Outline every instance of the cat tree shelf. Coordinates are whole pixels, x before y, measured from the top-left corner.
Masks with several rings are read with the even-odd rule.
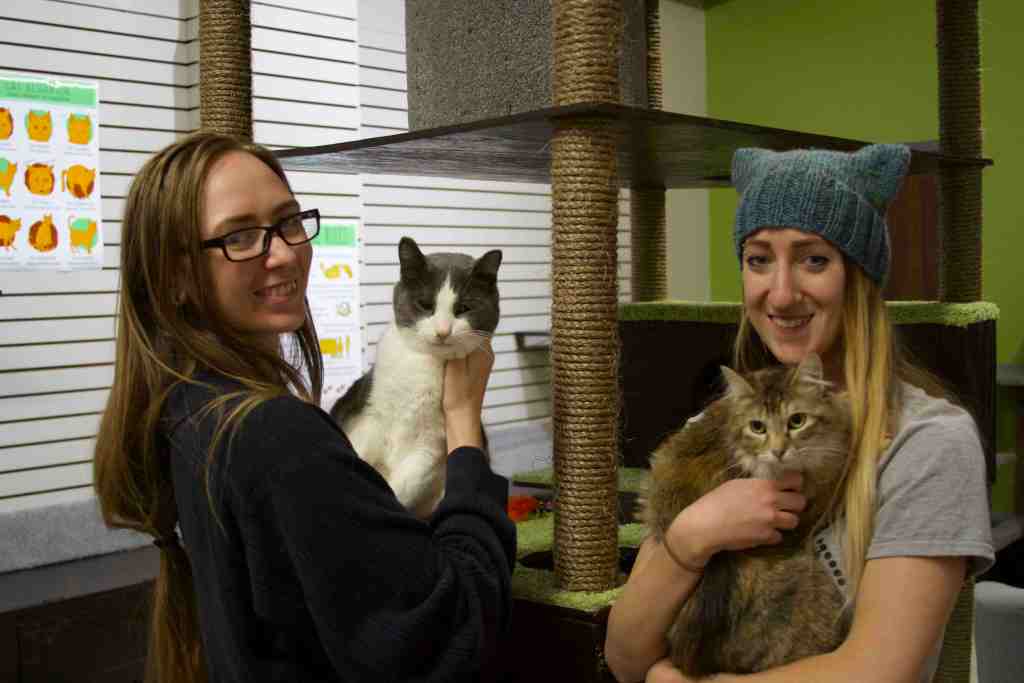
[[[696,116],[610,104],[588,103],[546,108],[513,115],[331,145],[277,151],[285,170],[449,177],[481,180],[550,183],[551,141],[558,120],[592,117],[611,121],[620,132],[618,144],[618,175],[621,186],[633,187],[696,188],[729,186],[731,157],[737,148],[753,146],[781,150],[811,147],[848,151],[858,149],[868,142]],[[910,172],[914,174],[934,173],[943,165],[982,167],[992,164],[988,159],[968,159],[942,155],[923,149],[914,149]]]

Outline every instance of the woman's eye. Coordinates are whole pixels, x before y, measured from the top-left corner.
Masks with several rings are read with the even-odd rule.
[[[829,257],[818,255],[812,255],[807,257],[807,262],[810,267],[816,270],[822,270],[829,265],[830,261]]]
[[[285,235],[292,237],[296,237],[304,234],[305,230],[304,229],[303,223],[299,216],[293,216],[282,223],[281,228]]]
[[[799,429],[806,424],[806,415],[802,413],[795,413],[789,417],[788,421],[788,425],[789,429],[794,430]]]
[[[753,420],[749,422],[749,427],[752,432],[759,435],[766,433],[766,427],[765,423],[759,420]]]
[[[263,230],[256,228],[238,231],[227,235],[224,239],[225,244],[230,248],[244,248],[252,246],[256,244],[262,236]]]
[[[747,255],[744,259],[745,264],[750,268],[759,268],[764,266],[767,262],[766,257],[758,255]]]

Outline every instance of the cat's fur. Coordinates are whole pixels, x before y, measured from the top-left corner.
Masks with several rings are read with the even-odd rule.
[[[797,529],[783,532],[782,543],[735,552],[719,552],[711,558],[699,583],[685,603],[669,633],[672,661],[682,672],[698,678],[721,672],[748,673],[769,669],[797,659],[834,650],[844,639],[849,627],[843,608],[843,596],[814,553],[810,537],[832,504],[843,475],[849,447],[850,417],[845,395],[831,391],[822,378],[821,361],[813,354],[797,368],[768,368],[745,377],[722,367],[728,386],[727,394],[710,405],[704,413],[662,443],[652,457],[650,481],[641,515],[659,541],[678,512],[726,480],[743,477],[777,478],[788,469],[802,470],[808,503]]]
[[[331,414],[348,436],[358,455],[382,474],[402,503],[418,517],[429,516],[444,493],[446,443],[442,399],[445,361],[466,356],[492,335],[499,321],[497,274],[502,258],[501,250],[491,250],[476,260],[466,254],[436,253],[424,256],[414,240],[405,236],[399,243],[400,279],[393,289],[394,321],[378,342],[376,362],[332,407]]]

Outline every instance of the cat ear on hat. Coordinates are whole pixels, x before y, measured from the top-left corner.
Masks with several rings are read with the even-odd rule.
[[[894,144],[868,145],[855,153],[855,157],[863,170],[863,195],[879,212],[884,212],[896,194],[909,167],[911,156],[910,150],[906,145]]]
[[[759,161],[774,153],[769,150],[754,148],[740,148],[733,154],[731,169],[731,181],[736,190],[742,194],[753,178],[757,175],[756,170]]]

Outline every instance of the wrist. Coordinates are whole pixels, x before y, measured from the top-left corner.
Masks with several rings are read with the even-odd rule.
[[[457,448],[464,446],[479,448],[483,448],[482,433],[482,427],[479,420],[466,420],[452,420],[446,421],[446,431],[447,451],[450,453]]]
[[[680,568],[692,574],[702,574],[705,567],[706,561],[695,560],[688,558],[685,554],[681,554],[672,547],[670,537],[666,536],[663,540],[662,547],[671,560]]]
[[[691,517],[690,508],[686,508],[678,516],[669,527],[665,534],[664,543],[666,551],[677,565],[696,573],[702,572],[707,563],[717,550],[706,541],[698,526]]]

